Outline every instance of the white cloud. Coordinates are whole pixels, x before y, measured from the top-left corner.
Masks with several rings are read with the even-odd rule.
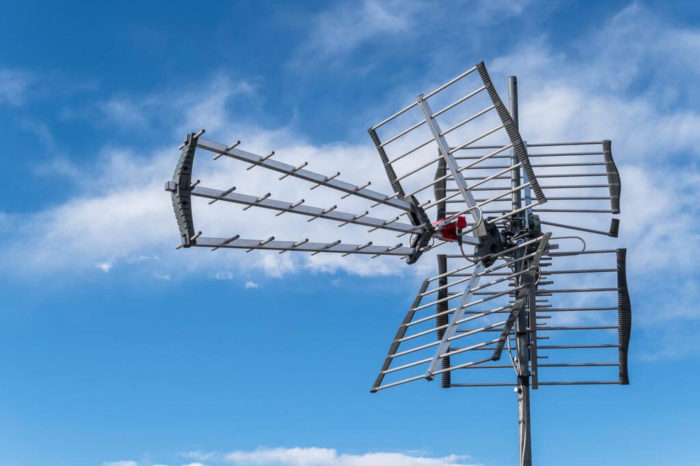
[[[153,273],[153,277],[160,280],[170,280],[170,274],[157,272],[158,271],[154,271]]]
[[[28,88],[34,79],[30,73],[22,70],[5,68],[0,70],[0,105],[4,104],[14,106],[22,104],[25,99]]]
[[[235,276],[231,271],[221,271],[219,272],[215,272],[212,277],[216,280],[234,280]]]
[[[389,1],[363,0],[362,2],[341,4],[337,7],[321,13],[317,16],[311,28],[311,32],[304,50],[304,55],[308,58],[312,55],[321,58],[351,51],[365,42],[378,36],[383,36],[400,33],[408,30],[413,25],[413,17],[421,8],[419,3],[412,1],[405,2]]]
[[[247,289],[257,289],[259,288],[259,284],[253,281],[249,281],[251,280],[247,281],[246,280],[244,287]]]
[[[208,452],[196,451],[183,453],[179,456],[196,461],[179,465],[182,466],[224,466],[229,465],[246,466],[250,465],[269,466],[481,466],[469,460],[469,457],[464,455],[432,456],[424,452],[387,452],[341,453],[334,449],[317,447],[265,448],[261,447],[255,450],[237,450],[226,453],[220,452]],[[140,466],[136,461],[118,461],[116,462],[106,462],[101,466]]]
[[[417,456],[412,454],[393,452],[372,452],[361,454],[340,453],[334,449],[311,447],[296,447],[292,448],[262,448],[251,451],[236,451],[229,453],[224,456],[225,461],[235,465],[263,465],[294,466],[467,466],[466,457],[453,455],[442,457]]]
[[[220,456],[220,453],[215,451],[213,452],[191,451],[187,451],[189,452],[184,452],[179,455],[189,459],[193,459],[201,462],[209,460]]]
[[[96,267],[105,273],[108,273],[111,269],[113,266],[114,265],[110,262],[103,262],[98,264],[97,263]]]
[[[309,33],[293,62],[299,69],[308,69],[310,64],[333,64],[335,59],[340,66],[348,66],[348,55],[363,48],[373,52],[386,48],[388,43],[405,50],[415,50],[418,55],[426,52],[425,44],[435,44],[428,47],[429,56],[420,55],[423,60],[430,61],[437,57],[444,57],[449,60],[455,59],[444,54],[446,49],[453,50],[448,42],[464,40],[465,35],[472,35],[475,41],[481,41],[480,34],[488,34],[485,30],[514,16],[520,15],[528,6],[530,0],[474,0],[468,3],[444,0],[439,7],[415,0],[363,0],[356,2],[340,2],[316,15],[305,25]],[[372,66],[371,61],[363,60],[364,64],[353,72],[361,72]],[[469,17],[468,27],[464,27],[463,17]],[[445,42],[439,42],[434,39],[439,35]],[[412,96],[417,92],[413,89]]]
[[[115,96],[97,105],[100,116],[112,124],[130,131],[136,130],[153,132],[153,127],[158,126],[177,131],[178,138],[186,131],[203,127],[211,132],[221,129],[224,123],[228,123],[227,107],[233,98],[253,95],[254,87],[245,80],[234,81],[223,75],[217,73],[201,88],[158,91],[138,98],[126,95]]]
[[[104,115],[112,121],[117,124],[128,128],[131,127],[143,128],[149,126],[149,121],[142,109],[141,105],[128,99],[114,97],[105,102],[100,104],[100,108]]]

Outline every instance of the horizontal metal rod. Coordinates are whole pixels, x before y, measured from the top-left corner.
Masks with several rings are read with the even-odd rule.
[[[488,387],[502,386],[507,387],[516,387],[516,383],[450,383],[449,387],[462,388],[467,388]],[[511,367],[513,366],[508,366]]]
[[[530,165],[534,168],[559,167],[563,167],[584,166],[606,166],[605,162],[574,162],[570,163],[554,163],[534,164]]]
[[[569,197],[547,197],[548,201],[571,200],[609,200],[612,198],[609,196],[571,196]]]
[[[496,105],[491,105],[459,122],[440,133],[441,136],[444,136],[461,127],[470,122],[494,109]]]
[[[393,164],[398,161],[420,149],[424,147],[428,144],[434,141],[434,137],[433,137],[416,146],[388,161],[389,164]]]
[[[426,120],[422,120],[417,123],[404,130],[392,137],[386,140],[380,144],[380,147],[384,147],[408,133],[419,127],[424,124],[425,124]]]
[[[536,176],[539,178],[576,178],[599,177],[607,177],[608,173],[551,173],[547,174],[540,174]],[[496,169],[500,167],[494,166],[488,167],[476,167],[472,170],[479,170],[488,168],[491,169]],[[468,177],[464,177],[465,180],[477,180],[482,178],[480,177]],[[495,179],[509,179],[509,177],[496,177]],[[593,187],[603,187],[608,188],[608,185],[602,185],[598,186]],[[447,181],[452,182],[454,181],[451,177]],[[461,172],[464,169],[460,169]]]
[[[538,242],[542,240],[542,237],[538,237],[526,241],[516,246],[508,248],[502,251],[497,254],[499,256],[503,256],[517,250]],[[447,258],[463,258],[463,255],[446,255]],[[492,269],[488,269],[484,272],[490,271]]]
[[[442,156],[437,156],[439,157],[434,158],[423,164],[397,177],[397,181],[400,181],[413,174],[417,173],[417,172],[426,168],[438,161],[442,159]]]
[[[589,184],[585,185],[558,185],[542,186],[542,189],[568,189],[591,188],[609,188],[609,184]]]
[[[613,291],[617,292],[619,288],[616,287],[612,288],[591,288],[569,289],[558,289],[554,290],[550,289],[538,289],[537,293],[567,293],[590,292],[606,292]]]
[[[466,269],[472,268],[476,265],[472,263],[452,270],[435,276],[427,279],[428,282],[431,282],[440,278],[447,276],[453,275],[458,272],[460,272]],[[466,274],[463,276],[467,276]]]
[[[465,363],[445,368],[440,369],[433,372],[432,375],[436,375],[447,372],[451,372],[451,371],[465,368],[489,362],[493,359],[489,358],[491,357],[479,360]],[[492,343],[498,340],[494,340],[484,344],[488,344]],[[457,351],[451,352],[453,355]],[[449,354],[451,353],[446,353]]]
[[[403,324],[407,327],[419,324],[436,318],[443,315],[448,315],[454,313],[459,307],[455,307],[450,309],[432,314],[420,319]],[[467,308],[474,305],[489,301],[496,298],[510,293],[512,291],[507,291],[498,295],[494,295],[490,297],[477,300],[463,305],[462,308]],[[459,293],[458,296],[462,295],[464,293]],[[522,288],[523,287],[516,288],[516,290]]]
[[[561,163],[539,164],[532,164],[531,166],[534,168],[541,168],[562,167],[585,166],[606,166],[605,162],[592,162],[590,163]],[[506,166],[498,165],[475,167],[474,170],[497,169],[502,169]],[[569,176],[591,176],[587,173],[575,173],[573,174],[569,174]]]
[[[396,198],[368,189],[361,189],[356,185],[336,179],[329,179],[329,177],[303,169],[296,170],[294,166],[269,158],[264,160],[261,156],[235,148],[228,149],[225,145],[202,138],[197,139],[197,146],[209,151],[247,162],[275,171],[282,173],[287,173],[291,176],[328,187],[343,192],[352,194],[406,211],[410,210],[410,204],[406,201]]]
[[[512,147],[513,146],[512,142],[503,146],[499,147],[495,150],[485,155],[478,157],[476,157],[474,161],[458,169],[459,172],[470,169],[482,169],[485,167],[477,167],[477,165],[483,161],[498,157],[497,154],[498,154]],[[455,181],[451,173],[449,173],[444,177],[449,181]],[[508,155],[503,157],[509,157]]]
[[[545,153],[528,153],[528,157],[558,157],[565,156],[563,157],[574,156],[579,156],[600,155],[604,155],[604,152],[596,151],[585,151],[581,152],[567,152]]]
[[[506,261],[502,264],[484,271],[476,276],[489,276],[491,271],[503,268],[520,261],[533,257],[535,254],[534,252],[526,256],[510,262]],[[520,275],[524,272],[531,270],[531,267],[521,272],[506,274],[504,278],[492,281],[486,284],[483,284],[476,288],[472,289],[472,291],[478,290],[515,277]],[[425,296],[439,291],[440,290],[463,283],[473,276],[470,273],[467,278],[458,280],[445,285],[443,285],[420,294],[419,296]]]
[[[606,177],[609,175],[606,173],[568,173],[566,174],[560,173],[556,174],[539,174],[537,178],[570,178],[599,177]]]
[[[596,345],[590,344],[592,345],[538,345],[538,349],[592,349],[613,348],[619,348],[619,344],[600,344]]]
[[[557,212],[561,213],[565,212],[576,213],[608,213],[612,214],[617,212],[609,209],[533,209],[534,212]]]
[[[456,190],[453,193],[440,199],[434,200],[436,201],[426,203],[421,206],[422,208],[426,209],[426,210],[438,205],[443,202],[447,201],[456,197],[460,195],[461,193],[460,191]]]
[[[486,86],[481,86],[481,87],[464,96],[439,110],[431,115],[432,118],[436,118],[447,111],[462,103],[486,89]]]
[[[450,155],[457,151],[463,149],[476,142],[488,136],[505,127],[506,126],[502,124],[490,130],[489,130],[481,135],[474,138],[468,141],[462,145],[452,149],[449,152]]]
[[[465,312],[465,314],[471,314],[471,316],[459,320],[455,325],[460,325],[464,323],[490,315],[498,313],[508,313],[509,311],[510,305],[504,306],[492,310],[484,311],[479,311]],[[423,331],[408,335],[394,341],[401,343],[423,336],[433,333],[448,327],[449,323],[444,325],[433,327]]]
[[[564,146],[587,145],[599,145],[603,144],[603,141],[590,141],[588,142],[567,142],[545,143],[528,143],[527,146],[530,147],[538,147],[559,146]]]
[[[371,390],[372,393],[385,389],[400,385],[411,382],[416,380],[425,379],[425,375],[418,375],[420,376],[416,376],[391,383],[374,387]]]
[[[437,304],[451,300],[463,295],[465,291],[461,291],[456,293],[450,294],[443,298],[437,299],[439,300],[432,301],[426,304],[421,305],[414,308],[413,307],[414,311],[418,311],[423,309],[428,308]]]
[[[582,312],[605,311],[616,311],[620,309],[616,306],[612,307],[589,307],[567,308],[547,308],[545,312]]]
[[[477,155],[473,155],[471,156],[454,156],[455,160],[475,160],[480,158],[481,157]],[[500,156],[495,156],[491,158],[495,159],[511,159],[511,155],[504,155]],[[496,147],[498,146],[493,146]]]
[[[587,145],[602,145],[603,141],[597,141],[595,142],[579,142],[557,143],[526,143],[527,147],[537,147],[560,146],[564,146]],[[480,146],[469,147],[471,149],[490,149],[496,147],[492,145],[484,145]]]
[[[407,106],[390,116],[370,128],[373,130],[375,130],[384,125],[390,121],[403,114],[417,105],[417,102],[413,102]]]
[[[595,326],[563,327],[549,327],[545,325],[537,327],[536,331],[557,331],[580,330],[590,330],[613,329],[618,329],[618,326]],[[498,332],[503,329],[496,329],[489,327],[486,329],[480,329],[480,332]],[[538,336],[537,339],[549,339],[549,337],[542,337]],[[471,330],[462,330],[462,332],[471,332]],[[529,330],[530,333],[535,333],[535,331]]]
[[[198,186],[190,192],[193,196],[245,205],[249,207],[259,207],[278,211],[283,213],[288,212],[316,218],[322,218],[339,222],[351,223],[393,231],[410,233],[420,231],[420,229],[408,224],[398,222],[386,223],[386,220],[367,216],[359,217],[353,214],[336,210],[330,210],[299,203],[293,203],[269,198],[269,193],[261,197],[232,192],[227,193],[219,190]]]
[[[363,254],[374,254],[398,256],[404,256],[412,253],[414,249],[407,247],[371,246],[360,250],[356,249],[362,245],[338,243],[333,246],[329,247],[330,243],[317,243],[307,242],[303,244],[295,246],[299,242],[289,241],[274,241],[261,245],[260,240],[244,239],[238,239],[228,242],[227,238],[214,238],[205,237],[198,238],[194,245],[196,247],[252,249],[269,250],[277,250],[311,252],[346,253]]]
[[[567,256],[583,254],[596,254],[613,253],[617,253],[617,249],[608,249],[606,250],[590,250],[570,252],[549,252],[543,255],[545,256],[556,257],[563,256]]]
[[[511,188],[511,186],[504,186],[482,187],[482,188],[470,186],[469,190],[474,191],[493,191],[506,190]],[[458,190],[454,189],[447,189],[444,191],[449,192],[459,192]]]
[[[500,199],[496,198],[490,198],[490,201],[489,200],[488,198],[480,198],[474,199],[478,202],[487,202],[485,201],[493,202],[511,202],[511,199]],[[448,200],[450,201],[445,201],[446,203],[451,204],[464,203],[464,201],[462,200]],[[458,212],[447,212],[447,214],[455,214]],[[510,193],[505,193],[508,194]]]
[[[620,365],[617,361],[613,363],[538,363],[538,367],[616,367]]]
[[[403,370],[423,364],[425,364],[431,361],[432,357],[426,358],[408,363],[398,366],[389,368],[381,372],[385,375]],[[423,378],[423,376],[417,378]]]
[[[618,385],[621,383],[618,381],[571,381],[549,382],[545,382],[539,381],[538,384],[541,385],[553,386],[554,385]]]
[[[494,364],[490,365],[486,365],[472,366],[464,368],[468,370],[475,369],[513,369],[513,366],[510,364],[502,364],[500,365]]]
[[[546,272],[542,272],[541,275],[565,274],[595,273],[617,272],[617,268],[610,268],[604,269],[595,269],[573,270],[547,270]]]
[[[434,90],[424,95],[422,99],[428,99],[449,86],[459,81],[470,74],[476,71],[477,67],[475,66],[470,68],[454,78],[440,86]]]
[[[472,165],[477,164],[492,157],[496,157],[496,154],[500,153],[510,148],[514,144],[510,143],[500,147],[496,150],[490,153],[480,157],[477,157],[475,162],[464,167],[459,168],[459,172],[469,169]],[[419,188],[415,190],[408,194],[408,196],[413,195],[435,185],[438,182],[448,179],[454,180],[452,177],[452,172],[434,179],[430,183]],[[469,188],[473,190],[473,187]],[[502,178],[506,179],[507,177]]]
[[[494,219],[490,219],[485,222],[491,224],[495,223],[500,220],[514,215],[518,213],[529,209],[536,206],[543,204],[544,203],[540,201],[536,201],[536,202],[526,205],[518,209],[513,210],[498,217]]]
[[[517,186],[502,193],[477,203],[477,206],[481,207],[490,203],[495,202],[505,196],[513,193],[530,187],[532,182],[528,182]]]
[[[537,327],[537,331],[542,331],[572,330],[593,330],[614,329],[616,330],[620,328],[616,325],[609,325],[607,326],[565,326],[551,327],[547,326]]]
[[[488,331],[501,331],[493,328],[500,327],[506,323],[502,321],[475,329],[471,329],[457,335],[450,337],[447,341],[454,341],[469,336]],[[389,356],[391,359],[396,358],[442,344],[440,340],[437,340],[432,342],[428,343],[399,352],[397,352]],[[449,352],[439,357],[446,357],[453,354]]]

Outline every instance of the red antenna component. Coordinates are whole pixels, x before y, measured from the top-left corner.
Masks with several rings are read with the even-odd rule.
[[[467,228],[467,221],[465,215],[459,215],[456,219],[440,227],[439,231],[443,239],[447,241],[459,241],[462,235],[462,231]],[[446,219],[442,218],[432,224],[434,225],[439,224]]]

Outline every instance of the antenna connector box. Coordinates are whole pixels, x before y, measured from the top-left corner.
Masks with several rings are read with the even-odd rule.
[[[459,241],[462,232],[467,226],[466,216],[460,215],[457,218],[457,219],[441,227],[439,231],[443,239],[449,241]],[[434,226],[445,219],[441,219],[434,223],[433,222]]]

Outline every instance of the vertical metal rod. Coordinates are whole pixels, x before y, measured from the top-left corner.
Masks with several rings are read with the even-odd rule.
[[[514,149],[512,147],[511,152],[511,165],[516,165],[511,172],[511,187],[514,191],[512,198],[512,209],[517,211],[521,206],[521,195],[520,190],[515,189],[521,184],[520,169],[517,165],[519,161]],[[509,100],[510,112],[515,124],[516,128],[518,127],[518,105],[517,82],[517,77],[513,76],[509,76]]]
[[[519,462],[520,466],[532,466],[530,423],[530,399],[529,382],[530,378],[529,367],[529,341],[528,322],[529,305],[519,313],[516,323],[516,329],[517,366],[518,372],[516,389],[518,396],[519,446],[520,457]],[[517,211],[522,205],[520,190],[516,189],[521,185],[520,168],[516,166],[511,172],[512,208]],[[509,80],[509,100],[510,112],[516,126],[518,126],[518,110],[517,79],[514,75]],[[520,229],[523,225],[522,218],[523,213],[513,217],[516,230]],[[518,161],[515,151],[511,148],[511,155],[512,165],[517,165]],[[516,266],[516,272],[520,272],[520,267]],[[526,267],[530,264],[521,264]]]
[[[435,199],[445,199],[447,179],[446,181],[447,168],[445,159],[441,157],[438,163],[435,175],[435,179],[441,181],[435,181],[434,188]],[[438,285],[439,289],[438,294],[438,301],[442,298],[446,298],[448,294],[447,259],[446,255],[437,255],[439,280]],[[448,303],[446,300],[436,305],[436,313],[439,315],[436,318],[436,326],[440,327],[448,325],[449,321],[448,315],[444,312],[448,310]],[[446,217],[446,200],[437,203],[437,207],[436,220],[440,220]],[[451,384],[451,371],[446,371],[441,374],[441,388],[449,388]],[[450,357],[448,356],[442,359],[441,369],[446,369],[450,367]],[[437,340],[442,340],[444,333],[444,329],[437,332]]]

